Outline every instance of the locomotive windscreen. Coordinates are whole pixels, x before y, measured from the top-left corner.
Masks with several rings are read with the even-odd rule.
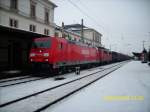
[[[35,39],[33,43],[32,44],[32,48],[49,48],[51,43],[50,40],[51,39]]]

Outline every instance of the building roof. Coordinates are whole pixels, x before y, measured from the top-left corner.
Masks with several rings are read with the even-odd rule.
[[[64,28],[64,32],[70,33],[77,36],[81,36],[81,35],[75,32],[65,29]],[[61,31],[62,29],[62,27],[56,25],[55,29]]]
[[[69,25],[65,25],[64,27],[65,29],[76,28],[78,29],[79,27],[81,30],[82,26],[81,24],[71,24]],[[86,26],[83,26],[84,29]]]
[[[82,30],[86,31],[84,30],[88,30],[96,32],[102,36],[102,34],[96,30],[92,28],[85,28]],[[82,29],[73,29],[73,31],[80,31]]]
[[[141,53],[132,52],[134,56],[139,57],[141,56]]]
[[[69,31],[69,29],[73,31],[81,31],[82,25],[80,24],[69,24],[71,25],[66,25],[65,24],[64,29],[68,29]],[[95,30],[95,29],[84,26],[83,25],[83,30],[90,30],[94,31],[98,33],[102,36],[102,34]]]
[[[49,0],[42,0],[44,1],[51,5],[54,5],[52,6],[56,7],[58,6]]]

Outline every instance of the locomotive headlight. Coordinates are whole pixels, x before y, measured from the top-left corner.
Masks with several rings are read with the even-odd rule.
[[[35,53],[31,53],[30,55],[31,57],[35,56]]]
[[[45,61],[48,61],[48,59],[45,59]]]
[[[43,56],[48,57],[49,55],[49,53],[44,53]]]

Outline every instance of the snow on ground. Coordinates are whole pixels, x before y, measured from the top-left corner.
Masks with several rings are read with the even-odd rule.
[[[142,64],[141,62],[137,61],[132,61],[115,71],[103,78],[91,85],[77,93],[66,99],[61,101],[61,102],[54,105],[50,107],[43,111],[50,112],[150,112],[150,67],[146,64]]]
[[[55,87],[53,86],[59,85],[65,82],[72,81],[70,80],[76,79],[80,77],[82,77],[88,74],[93,73],[100,70],[102,70],[98,68],[107,68],[113,65],[116,65],[117,63],[116,64],[112,64],[104,66],[98,67],[97,68],[97,69],[93,68],[95,69],[85,70],[81,71],[81,74],[79,75],[75,75],[75,73],[69,73],[66,75],[63,76],[67,79],[55,81],[54,80],[53,78],[49,78],[41,80],[34,81],[26,83],[21,84],[8,87],[1,87],[0,90],[0,104],[1,104],[17,99],[34,93],[37,92],[44,90],[48,88]]]

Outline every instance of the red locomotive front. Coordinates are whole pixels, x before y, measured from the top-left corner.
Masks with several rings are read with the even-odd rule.
[[[32,46],[29,57],[31,63],[32,62],[48,62],[48,64],[51,60],[50,59],[50,55],[51,49],[50,49],[52,42],[51,43],[51,38],[38,38],[34,39],[34,40],[32,44]]]

